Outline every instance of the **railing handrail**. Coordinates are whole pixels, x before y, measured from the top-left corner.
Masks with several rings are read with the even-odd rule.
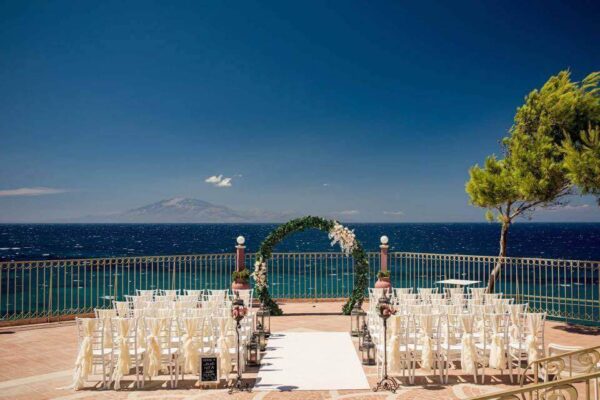
[[[8,319],[12,320],[82,313],[140,288],[205,288],[220,289],[229,287],[232,272],[240,265],[237,252],[157,255],[137,255],[109,257],[0,261],[0,320]],[[546,311],[552,318],[585,323],[600,321],[600,262],[581,260],[559,260],[513,257],[504,259],[504,268],[497,281],[497,289],[518,302],[527,302],[532,311]],[[274,298],[336,298],[349,296],[353,289],[355,277],[352,257],[332,248],[327,251],[304,252],[298,251],[274,253],[269,263],[269,284]],[[395,251],[384,255],[396,287],[423,287],[436,285],[436,281],[453,278],[460,278],[478,281],[480,287],[487,282],[494,263],[498,261],[498,256],[407,252]],[[372,285],[384,259],[381,252],[368,252],[369,266],[369,279]],[[247,252],[243,255],[247,269],[252,269],[256,253]]]
[[[187,257],[204,257],[235,256],[235,252],[225,252],[223,253],[195,253],[163,255],[123,256],[100,257],[78,258],[44,259],[38,260],[20,260],[0,261],[0,267],[8,265],[13,266],[17,264],[48,263],[60,263],[67,262],[71,263],[116,261],[129,260],[139,261],[150,259],[179,259]],[[500,258],[499,256],[489,255],[478,255],[454,253],[431,253],[413,252],[395,251],[388,254],[398,256],[400,255],[424,257],[449,258],[454,258],[459,257],[471,259],[480,258],[478,259],[496,260]],[[506,261],[517,260],[521,262],[540,262],[553,264],[558,263],[574,263],[600,266],[600,261],[592,260],[554,259],[529,257],[502,257]],[[277,252],[271,253],[275,256],[284,255],[326,255],[335,254],[339,256],[352,257],[338,251],[322,251],[300,252],[294,251],[292,252]],[[366,254],[373,255],[378,255],[380,252],[370,251]],[[248,251],[247,256],[254,256],[256,253]]]
[[[550,356],[538,359],[529,363],[522,373],[520,380],[520,385],[523,386],[527,377],[529,371],[533,371],[536,382],[539,377],[539,372],[545,364],[547,369],[548,365],[552,365],[553,362],[559,361],[564,369],[564,359],[567,358],[571,359],[575,355],[595,353],[600,357],[600,345],[599,345],[571,351],[558,354],[554,356]],[[559,378],[556,380],[562,380],[559,375],[564,370],[560,369],[561,370],[552,370],[551,373]],[[591,363],[590,368],[598,367],[594,363]]]
[[[394,254],[395,255],[399,254],[415,256],[415,255],[422,256],[442,256],[465,257],[473,257],[493,259],[499,259],[502,257],[495,255],[478,255],[455,253],[435,253],[413,252],[395,251],[397,252],[389,252],[390,255]],[[506,256],[501,258],[504,260],[537,261],[549,262],[574,263],[589,263],[600,264],[600,260],[580,260],[572,259],[550,258],[522,257],[508,257]]]
[[[555,388],[562,386],[569,386],[575,388],[570,384],[585,382],[589,383],[591,380],[600,378],[600,370],[592,373],[580,375],[570,378],[560,380],[528,385],[513,389],[509,389],[478,396],[468,398],[467,400],[493,400],[514,399],[518,399],[517,395],[535,392],[539,392],[541,390]]]

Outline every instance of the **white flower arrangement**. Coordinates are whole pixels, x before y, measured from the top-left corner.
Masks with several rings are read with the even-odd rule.
[[[267,266],[265,262],[261,258],[257,258],[257,259],[254,265],[254,272],[251,274],[256,283],[256,287],[259,291],[267,286]]]
[[[339,222],[335,221],[333,228],[329,232],[329,239],[331,239],[331,247],[338,243],[343,253],[347,255],[351,254],[354,249],[356,245],[356,237],[353,230],[343,226]]]

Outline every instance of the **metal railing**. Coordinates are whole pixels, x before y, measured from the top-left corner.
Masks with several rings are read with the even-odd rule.
[[[600,377],[600,371],[567,379],[523,386],[517,389],[511,389],[495,392],[488,394],[469,398],[468,400],[522,400],[555,399],[571,400],[584,399],[591,399],[593,394],[598,390],[598,380]]]
[[[514,298],[517,303],[527,302],[533,312],[547,312],[550,318],[573,322],[598,324],[600,320],[600,262],[592,261],[526,258],[509,258],[503,258],[502,271],[496,283],[495,291]],[[398,287],[433,287],[436,281],[453,278],[479,281],[478,286],[485,286],[493,267],[499,261],[499,257],[487,256],[411,253],[390,253],[389,263],[393,284]]]
[[[520,383],[522,387],[526,382],[536,383],[554,380],[560,380],[594,372],[600,372],[600,346],[591,347],[562,353],[552,356],[541,358],[530,363],[528,365],[521,374]]]
[[[95,307],[110,307],[112,299],[122,299],[125,294],[132,294],[138,289],[220,289],[229,287],[236,262],[235,253],[215,254],[84,259],[0,262],[0,320],[14,320],[91,313]],[[517,302],[527,302],[534,311],[546,311],[551,318],[581,323],[596,324],[600,323],[600,262],[525,258],[505,258],[502,272],[496,285],[496,291],[515,298]],[[315,253],[274,253],[268,264],[269,289],[274,298],[308,299],[343,298],[350,296],[354,283],[353,258],[338,252]],[[434,287],[439,280],[455,278],[479,281],[478,286],[484,286],[495,263],[499,261],[497,257],[485,256],[393,252],[388,255],[388,267],[394,287]],[[368,255],[371,287],[374,283],[380,264],[380,253],[371,251]],[[252,270],[254,254],[245,254],[245,265]]]

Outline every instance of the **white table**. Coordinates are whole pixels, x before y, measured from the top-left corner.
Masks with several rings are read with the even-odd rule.
[[[448,280],[443,280],[435,282],[437,284],[450,285],[454,285],[457,287],[461,287],[476,284],[482,282],[480,281],[471,280],[453,279],[446,279]]]

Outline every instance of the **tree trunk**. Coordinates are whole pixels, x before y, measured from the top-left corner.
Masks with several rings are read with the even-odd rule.
[[[504,258],[506,255],[506,249],[508,230],[510,225],[510,221],[503,221],[501,229],[500,241],[499,246],[500,244],[499,256],[498,260],[491,273],[488,281],[488,285],[486,291],[488,293],[494,293],[495,284],[501,272],[502,267],[504,263]]]

